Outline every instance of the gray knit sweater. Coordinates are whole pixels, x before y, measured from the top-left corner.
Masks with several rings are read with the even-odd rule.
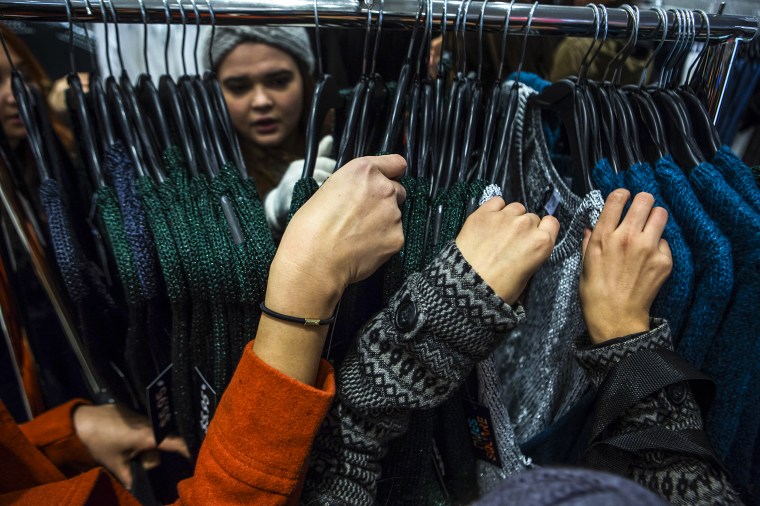
[[[455,244],[451,242],[427,268],[409,278],[385,308],[365,325],[337,374],[337,395],[333,406],[315,441],[302,501],[307,504],[360,506],[373,504],[380,471],[379,463],[390,440],[405,432],[411,410],[437,407],[454,393],[477,362],[487,357],[503,338],[504,334],[525,319],[522,307],[512,308],[503,302],[465,261]],[[649,451],[637,456],[631,477],[677,504],[734,503],[734,493],[721,471],[706,461],[665,452]],[[677,406],[663,390],[632,405],[605,436],[613,437],[622,432],[660,424],[669,429],[681,428],[702,429],[701,416],[692,395]],[[616,363],[643,348],[662,347],[671,348],[668,325],[661,321],[653,321],[653,330],[618,341],[608,346],[591,347],[580,337],[576,356],[588,374],[589,384],[598,385]]]

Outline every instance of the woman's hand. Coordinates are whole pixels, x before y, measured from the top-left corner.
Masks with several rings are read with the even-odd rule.
[[[654,198],[648,193],[638,193],[621,223],[621,217],[630,194],[627,190],[619,189],[609,195],[602,213],[593,232],[587,230],[583,243],[583,263],[580,284],[580,295],[583,313],[592,342],[596,344],[618,337],[649,330],[649,312],[653,301],[672,269],[672,258],[670,248],[662,236],[668,217],[667,210],[654,206]]]
[[[48,96],[48,104],[52,112],[59,117],[65,117],[68,112],[65,95],[69,87],[67,76],[63,76],[55,81]],[[86,94],[89,90],[89,73],[79,72],[78,75],[82,85],[83,90]]]
[[[160,445],[156,445],[152,429],[148,420],[121,406],[113,404],[80,406],[74,411],[73,418],[74,427],[77,435],[87,448],[94,459],[110,471],[127,489],[132,485],[131,461],[139,457],[144,468],[149,469],[156,467],[160,462],[159,451],[169,451],[177,453],[189,459],[190,455],[183,439],[177,436],[168,436]]]
[[[514,305],[533,274],[549,257],[556,241],[559,231],[559,223],[552,215],[541,218],[534,214],[526,212],[525,207],[519,203],[506,204],[501,197],[495,197],[485,203],[468,218],[456,240],[457,246],[466,260],[493,290],[500,297],[510,305]]]
[[[270,269],[265,305],[274,311],[296,317],[325,319],[332,315],[343,292],[349,284],[365,279],[403,246],[403,231],[399,206],[406,198],[404,187],[392,179],[402,176],[406,167],[406,161],[396,154],[378,157],[367,157],[353,160],[332,175],[294,216],[286,229]],[[319,360],[328,326],[307,326],[285,322],[262,314],[253,349],[259,358],[272,367],[304,383],[313,385],[317,376]]]

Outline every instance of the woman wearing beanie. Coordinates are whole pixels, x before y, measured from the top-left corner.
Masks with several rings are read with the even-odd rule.
[[[279,234],[283,230],[289,210],[293,186],[301,174],[305,152],[306,121],[314,87],[313,75],[315,63],[307,31],[302,28],[270,26],[217,27],[212,41],[208,38],[206,44],[211,44],[211,60],[205,64],[216,71],[243,153],[247,169],[264,201],[267,218],[271,228]],[[329,158],[332,152],[332,136],[327,136],[320,142],[314,178],[319,185],[333,172],[336,162]],[[204,51],[208,58],[209,51]]]

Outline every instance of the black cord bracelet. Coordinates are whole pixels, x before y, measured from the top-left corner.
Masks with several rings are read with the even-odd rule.
[[[260,307],[261,311],[271,317],[284,321],[300,324],[306,326],[314,326],[329,325],[335,321],[336,316],[334,313],[330,318],[324,319],[318,319],[294,317],[276,312],[265,306],[264,302],[260,302]]]

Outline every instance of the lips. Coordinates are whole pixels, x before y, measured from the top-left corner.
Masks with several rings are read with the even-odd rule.
[[[253,128],[259,133],[263,134],[270,133],[274,132],[278,127],[279,122],[273,118],[263,118],[255,120],[252,124]]]

